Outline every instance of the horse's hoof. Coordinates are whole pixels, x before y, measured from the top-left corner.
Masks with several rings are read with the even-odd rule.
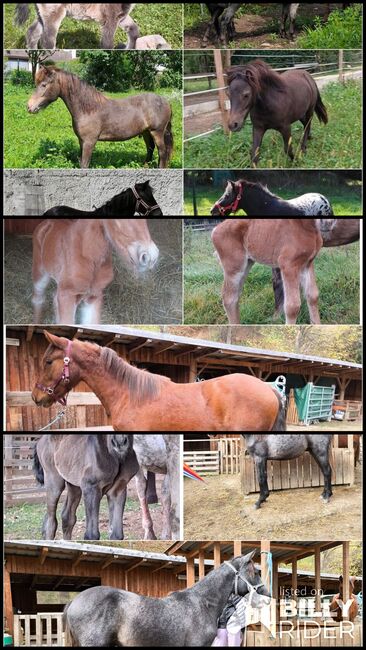
[[[257,504],[259,503],[255,504],[255,510],[259,510],[261,508],[261,504]]]

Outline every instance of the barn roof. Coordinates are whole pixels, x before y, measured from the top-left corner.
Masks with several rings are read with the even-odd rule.
[[[334,378],[341,373],[351,378],[361,379],[362,365],[353,362],[308,355],[228,344],[201,339],[195,339],[160,332],[113,325],[99,325],[98,328],[92,327],[85,327],[47,326],[47,329],[57,334],[92,340],[102,345],[117,343],[126,345],[130,353],[144,348],[156,355],[169,350],[184,364],[184,359],[191,355],[198,361],[213,364],[226,362],[228,366],[237,364],[241,362],[246,365],[263,365],[273,373],[282,373],[287,371],[291,373],[320,373]],[[13,331],[19,330],[27,331],[27,338],[31,337],[34,332],[42,333],[42,327],[24,325],[8,327]]]

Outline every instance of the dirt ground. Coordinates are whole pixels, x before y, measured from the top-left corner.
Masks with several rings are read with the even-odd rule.
[[[185,478],[184,503],[184,523],[185,539],[194,540],[222,540],[239,539],[243,540],[274,539],[286,541],[300,539],[304,541],[317,540],[341,540],[345,539],[360,540],[362,536],[362,472],[358,465],[356,472],[356,481],[354,487],[334,486],[334,496],[328,505],[319,499],[322,487],[271,492],[270,497],[260,510],[253,509],[258,495],[243,496],[240,483],[240,475],[207,477],[204,483]]]
[[[324,16],[326,9],[325,3],[321,4],[312,3],[310,4],[303,3],[297,17],[295,39],[292,41],[286,38],[280,38],[278,33],[279,31],[280,7],[278,3],[272,3],[268,8],[268,15],[260,15],[247,13],[239,18],[235,19],[235,23],[236,35],[231,45],[233,49],[243,46],[256,49],[294,49],[298,48],[297,41],[297,37],[300,33],[298,28],[299,18],[315,18],[315,16]],[[208,23],[205,18],[199,25],[192,29],[185,31],[184,46],[188,49],[197,49],[201,48],[201,42]],[[217,42],[210,42],[207,48],[218,47]],[[342,4],[333,4],[331,8],[340,8]]]
[[[102,315],[102,323],[111,324],[180,324],[182,319],[182,232],[181,219],[149,219],[150,232],[160,251],[159,263],[153,271],[137,278],[125,267],[123,260],[114,253],[114,279],[104,293],[104,305]],[[5,320],[6,324],[25,324],[33,322],[32,295],[32,239],[27,237],[23,238],[8,236],[5,242],[5,303],[6,309]],[[57,284],[52,281],[47,290],[43,320],[44,325],[55,323],[53,304],[53,299]]]

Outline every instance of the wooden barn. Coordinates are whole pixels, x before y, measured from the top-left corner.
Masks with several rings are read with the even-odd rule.
[[[138,367],[170,377],[174,382],[193,382],[236,372],[251,374],[265,381],[274,381],[280,375],[286,375],[288,388],[303,386],[309,381],[319,385],[336,385],[336,398],[342,401],[352,400],[360,405],[362,393],[361,380],[363,367],[359,364],[329,359],[246,347],[184,337],[152,331],[147,331],[119,326],[101,326],[97,328],[72,326],[50,326],[46,328],[54,334],[91,341],[103,346],[109,346],[121,356]],[[36,431],[47,425],[56,415],[58,408],[44,409],[34,407],[30,394],[38,374],[43,354],[47,346],[42,327],[34,325],[7,326],[6,336],[7,350],[7,431]],[[82,382],[69,396],[66,417],[52,426],[50,430],[108,430],[108,419],[98,399]]]

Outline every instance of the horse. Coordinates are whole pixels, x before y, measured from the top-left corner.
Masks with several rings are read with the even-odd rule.
[[[328,199],[322,195],[317,193],[307,193],[296,198],[288,200],[284,200],[274,194],[265,186],[260,183],[253,183],[243,179],[235,182],[227,181],[225,193],[216,201],[211,210],[211,215],[216,217],[220,215],[224,217],[236,212],[241,209],[249,216],[334,216],[332,207]]]
[[[350,577],[349,582],[349,597],[350,601],[348,609],[346,607],[347,603],[344,602],[344,584],[343,577],[342,574],[339,578],[339,593],[335,595],[329,607],[333,621],[341,622],[345,619],[354,622],[358,614],[359,608],[357,598],[354,594],[356,578],[354,577]]]
[[[137,491],[142,511],[142,523],[146,539],[156,539],[153,523],[149,510],[148,503],[156,503],[155,474],[165,474],[161,496],[164,522],[163,539],[172,539],[170,500],[170,493],[173,486],[168,473],[168,457],[164,439],[161,435],[134,435],[98,434],[81,435],[71,434],[45,434],[39,439],[34,452],[34,470],[37,481],[46,487],[47,512],[44,520],[42,533],[44,539],[54,539],[57,531],[58,524],[56,515],[58,502],[66,485],[67,497],[62,513],[62,526],[64,539],[71,540],[74,527],[76,523],[76,512],[82,496],[85,504],[86,520],[85,540],[100,540],[99,517],[100,503],[103,496],[107,495],[110,515],[110,539],[124,540],[123,521],[128,484],[135,476]],[[174,488],[179,491],[180,480]]]
[[[287,33],[286,28],[287,20],[289,20],[289,34],[290,40],[294,41],[295,22],[298,10],[301,3],[282,3],[282,12],[280,20],[280,30],[279,34],[281,38],[287,38]],[[328,19],[330,12],[330,3],[326,3],[326,19]],[[342,3],[343,10],[349,7],[352,3]]]
[[[332,444],[333,434],[309,434],[263,435],[242,434],[245,440],[247,449],[255,464],[257,477],[260,487],[260,496],[255,505],[256,510],[260,508],[270,495],[268,487],[267,472],[267,460],[290,460],[298,457],[307,451],[310,453],[320,468],[324,476],[325,485],[323,493],[321,497],[327,504],[332,496]]]
[[[121,99],[109,99],[77,76],[53,66],[41,66],[36,75],[36,89],[27,104],[28,112],[34,114],[60,98],[64,101],[71,115],[73,129],[79,140],[81,157],[80,168],[89,168],[94,147],[98,141],[124,141],[142,135],[147,149],[146,165],[152,161],[155,145],[159,153],[159,168],[168,167],[173,148],[172,121],[172,110],[168,101],[163,97],[154,93],[146,93]]]
[[[321,233],[324,247],[335,247],[349,244],[359,240],[360,236],[360,219],[337,219],[332,229],[321,229]],[[280,268],[276,268],[272,270],[273,280],[273,285],[275,296],[275,317],[282,313],[284,306],[284,291]]]
[[[109,348],[76,339],[72,341],[44,332],[49,345],[43,357],[39,376],[32,391],[32,398],[36,405],[48,408],[58,401],[64,403],[68,392],[81,381],[85,381],[91,390],[97,394],[110,418],[115,431],[157,431],[161,432],[182,431],[241,431],[245,430],[266,431],[286,431],[286,415],[281,396],[275,388],[250,375],[234,374],[198,383],[178,384],[167,378],[133,367]]]
[[[150,647],[208,647],[212,645],[217,633],[217,622],[231,594],[236,593],[244,598],[248,593],[253,607],[260,609],[270,604],[270,594],[261,580],[260,574],[253,562],[254,552],[244,556],[235,558],[210,572],[207,576],[190,588],[172,593],[164,598],[150,598],[119,589],[107,587],[96,587],[82,591],[64,610],[64,625],[66,644],[81,647],[91,646],[96,647],[129,646]]]
[[[319,295],[315,274],[314,261],[322,246],[322,237],[319,229],[333,229],[336,220],[332,219],[230,219],[222,222],[213,231],[211,237],[224,272],[223,302],[230,324],[240,324],[239,298],[246,279],[255,262],[280,268],[285,292],[285,306],[286,324],[296,324],[301,306],[300,286],[303,288],[309,309],[311,323],[320,325],[320,319],[318,303]]]
[[[112,217],[120,216],[122,214],[126,217],[133,217],[134,215],[154,217],[163,216],[162,212],[154,197],[149,181],[142,183],[138,183],[133,187],[127,189],[116,195],[101,206],[90,211],[79,210],[68,206],[56,206],[46,211],[42,216],[53,217],[101,217],[105,216]]]
[[[42,49],[55,49],[58,32],[64,17],[69,16],[78,20],[94,20],[102,26],[101,49],[114,49],[114,37],[116,30],[119,25],[124,29],[124,21],[129,17],[130,34],[132,22],[134,26],[133,37],[127,44],[127,49],[133,49],[133,39],[139,35],[138,25],[128,16],[134,7],[134,3],[96,3],[92,4],[80,3],[59,3],[55,4],[43,3],[35,3],[37,17],[28,30],[26,36],[26,48],[32,50],[37,49],[39,44]],[[17,3],[16,7],[15,22],[18,26],[22,26],[29,18],[29,3]]]
[[[112,247],[132,270],[141,273],[153,268],[156,264],[159,256],[159,250],[151,238],[146,219],[45,219],[35,229],[33,235],[33,291],[34,323],[41,323],[42,311],[46,289],[52,278],[57,282],[57,290],[55,295],[56,323],[74,324],[78,304],[82,307],[82,322],[86,324],[96,324],[100,322],[104,290],[113,281]]]
[[[312,76],[305,70],[292,69],[280,74],[261,60],[256,60],[246,65],[234,66],[227,70],[228,86],[228,95],[230,99],[230,111],[228,127],[231,132],[237,132],[241,130],[249,113],[253,126],[253,141],[251,155],[252,164],[256,165],[259,159],[260,148],[265,132],[269,129],[273,129],[281,133],[284,143],[284,150],[293,162],[295,156],[292,145],[291,125],[298,120],[304,125],[304,131],[301,142],[301,152],[305,153],[310,135],[312,118],[315,112],[320,122],[327,124],[328,120],[327,110],[322,101],[318,87]]]

